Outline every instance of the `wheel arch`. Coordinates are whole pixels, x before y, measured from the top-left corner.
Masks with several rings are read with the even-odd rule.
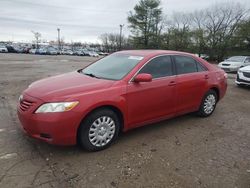
[[[212,90],[216,92],[217,96],[217,103],[219,101],[220,97],[220,92],[218,88],[219,87],[214,86],[212,87],[208,90]]]
[[[109,109],[115,112],[118,117],[120,121],[120,126],[119,133],[123,131],[125,122],[124,124],[125,118],[124,120],[124,115],[121,109],[114,105],[113,105],[107,104],[109,105],[101,105],[94,108],[90,110],[87,113],[82,119],[79,124],[77,130],[77,141],[78,143],[79,135],[79,130],[81,125],[86,118],[88,116],[96,111],[103,109]]]

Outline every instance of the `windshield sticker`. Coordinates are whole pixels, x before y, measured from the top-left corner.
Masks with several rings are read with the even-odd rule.
[[[141,56],[129,56],[128,59],[138,60],[142,60],[144,58]]]

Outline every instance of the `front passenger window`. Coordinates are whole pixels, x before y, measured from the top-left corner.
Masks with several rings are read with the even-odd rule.
[[[173,75],[172,67],[172,63],[171,58],[170,56],[161,56],[153,59],[149,62],[141,69],[139,73],[146,73],[151,74],[153,78],[158,78],[162,77],[171,76]]]

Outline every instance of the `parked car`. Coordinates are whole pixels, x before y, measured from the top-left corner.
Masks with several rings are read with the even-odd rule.
[[[85,49],[82,50],[84,56],[90,56],[90,51],[89,51]]]
[[[84,54],[85,53],[81,50],[78,50],[74,53],[79,56],[83,56]]]
[[[39,48],[37,52],[37,54],[42,55],[46,55],[47,53],[47,49],[43,48]]]
[[[244,85],[250,86],[250,65],[248,66],[246,66],[239,69],[237,73],[237,77],[235,81],[238,86],[246,86]]]
[[[97,52],[91,51],[89,52],[89,56],[94,57],[99,57],[99,54],[95,53]]]
[[[37,54],[38,53],[38,49],[30,49],[29,52],[31,54]]]
[[[110,54],[108,53],[102,52],[98,52],[98,54],[102,56],[106,56]]]
[[[7,46],[6,47],[9,53],[17,53],[17,50],[12,46],[9,45]]]
[[[203,59],[208,60],[209,58],[210,57],[206,54],[194,54],[197,56]]]
[[[24,53],[25,50],[24,47],[16,46],[15,49],[17,52],[18,53]]]
[[[250,65],[250,56],[234,56],[232,57],[231,57],[218,64],[218,66],[224,70],[224,71],[229,72],[234,72],[238,71],[238,69],[245,66]]]
[[[49,55],[57,55],[58,53],[58,51],[56,49],[52,48],[48,48],[46,53]]]
[[[61,54],[66,55],[73,55],[73,51],[68,49],[63,49],[61,53]]]
[[[107,148],[117,137],[120,132],[124,131],[155,122],[192,112],[197,112],[200,116],[205,117],[210,116],[215,109],[217,103],[225,94],[227,87],[227,77],[224,71],[200,58],[188,53],[158,50],[134,50],[117,52],[105,57],[86,67],[77,71],[45,79],[32,83],[20,96],[17,108],[19,118],[26,133],[35,138],[42,140],[51,144],[66,145],[72,145],[78,143],[84,148],[91,151],[101,150]]]
[[[26,47],[25,46],[24,51],[23,53],[27,53],[25,54],[29,53],[29,52],[31,48],[30,47]]]
[[[8,51],[8,50],[5,45],[0,45],[0,53],[7,53]]]

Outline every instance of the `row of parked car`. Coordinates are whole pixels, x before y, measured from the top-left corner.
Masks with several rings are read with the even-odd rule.
[[[65,49],[59,50],[57,48],[51,47],[47,47],[35,48],[35,49],[27,47],[16,47],[10,46],[0,45],[0,52],[5,53],[9,53],[7,52],[14,53],[26,53],[44,55],[71,55],[84,56],[99,57],[100,55],[104,56],[109,54],[108,53],[102,52],[96,52],[92,50],[84,49],[86,48],[73,50],[69,49]]]
[[[220,63],[219,64],[218,66],[224,70],[226,72],[237,72],[237,77],[235,81],[235,83],[239,86],[250,86],[250,56],[234,56],[227,59]]]

